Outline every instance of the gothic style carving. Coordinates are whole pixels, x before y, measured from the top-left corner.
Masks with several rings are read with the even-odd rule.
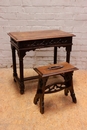
[[[43,48],[43,47],[47,47],[47,46],[49,47],[49,46],[52,47],[52,46],[59,46],[60,47],[61,45],[64,46],[64,44],[67,44],[70,43],[72,44],[71,41],[72,40],[70,37],[67,37],[67,38],[51,38],[51,39],[32,40],[32,41],[29,41],[27,42],[27,41],[25,41],[25,44],[22,44],[22,42],[19,44],[20,45],[20,48],[34,48],[37,49],[37,48]],[[60,45],[60,44],[62,44]]]
[[[56,84],[49,86],[50,85],[46,86],[45,93],[45,94],[57,92],[62,90],[67,87],[63,84]]]

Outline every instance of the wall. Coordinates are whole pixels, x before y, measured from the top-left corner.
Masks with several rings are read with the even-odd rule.
[[[76,66],[80,69],[87,69],[87,1],[85,0],[59,0],[61,1],[55,0],[6,0],[0,0],[0,68],[7,67],[11,67],[12,65],[11,52],[10,43],[10,39],[7,33],[13,31],[24,31],[52,29],[58,29],[72,33],[76,35],[73,40],[73,45],[71,55],[71,63]],[[28,67],[33,67],[37,65],[52,63],[53,57],[53,48],[47,48],[49,49],[44,49],[28,52],[27,53],[26,57],[24,58],[25,68]],[[60,61],[64,61],[65,59],[65,49],[61,47],[58,51],[58,56],[59,54],[58,60]],[[18,64],[18,57],[17,59],[17,66]]]

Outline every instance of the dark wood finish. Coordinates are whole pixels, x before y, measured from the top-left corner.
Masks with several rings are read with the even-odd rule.
[[[55,64],[48,66],[44,66],[36,68],[33,69],[39,74],[39,79],[37,91],[34,99],[34,104],[37,104],[38,100],[40,100],[40,111],[42,115],[44,112],[44,94],[52,93],[57,92],[63,90],[64,90],[65,95],[67,96],[69,92],[70,92],[72,99],[72,100],[75,104],[77,102],[76,97],[74,92],[73,83],[73,73],[76,69],[77,70],[79,69],[70,64],[66,62],[62,62],[64,63]],[[55,76],[57,75],[61,75],[64,79],[63,83],[61,80],[61,82],[57,80],[58,81],[47,85],[46,83],[50,76]],[[61,68],[58,68],[59,67]]]
[[[20,93],[23,94],[24,92],[24,81],[26,80],[38,78],[38,76],[31,77],[27,78],[29,77],[24,78],[23,67],[23,59],[26,54],[27,51],[43,48],[52,47],[54,47],[54,61],[52,62],[57,63],[57,47],[65,47],[66,49],[66,61],[69,62],[70,62],[70,54],[72,46],[72,39],[74,35],[75,37],[75,35],[65,32],[64,32],[60,30],[46,30],[42,31],[38,31],[22,32],[11,32],[7,34],[10,36],[11,47],[12,49],[12,55],[13,69],[13,73],[14,79],[16,82],[17,80],[20,87]],[[17,53],[19,57],[19,65],[20,71],[20,75],[18,78],[16,67],[16,56],[15,52],[17,49]]]

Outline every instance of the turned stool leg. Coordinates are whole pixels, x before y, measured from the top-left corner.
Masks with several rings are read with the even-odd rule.
[[[44,97],[45,87],[47,80],[47,78],[39,78],[38,86],[36,94],[34,100],[34,104],[38,104],[37,103],[40,98],[40,111],[42,115],[44,112]]]

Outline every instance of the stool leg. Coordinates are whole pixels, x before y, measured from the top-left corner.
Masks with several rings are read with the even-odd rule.
[[[65,73],[64,75],[65,83],[66,88],[64,89],[64,93],[67,97],[68,96],[69,90],[70,85],[71,87],[71,81],[70,81],[72,78],[72,73],[70,71],[69,73]]]
[[[73,81],[71,81],[70,93],[72,98],[72,101],[75,103],[77,103],[77,101],[74,91],[73,85]]]
[[[64,91],[64,92],[67,97],[69,90],[72,98],[72,100],[75,104],[77,102],[76,97],[74,92],[73,83],[73,72],[68,72],[70,73],[65,73],[65,78],[64,76],[65,80],[67,89],[66,87]]]
[[[44,112],[44,94],[42,94],[42,96],[40,98],[40,111],[42,115]]]
[[[36,105],[39,100],[40,97],[39,94],[36,94],[34,98],[34,101],[33,101],[35,105]]]
[[[36,94],[34,98],[34,104],[37,104],[38,100],[39,102],[40,96],[42,93],[42,91],[40,87],[40,82],[41,80],[39,78],[37,90]]]
[[[66,87],[64,90],[64,93],[67,97],[69,92],[69,91]]]
[[[44,95],[45,87],[47,80],[47,78],[39,78],[38,86],[36,94],[34,100],[34,104],[38,104],[37,103],[40,98],[40,111],[42,115],[44,112]]]

